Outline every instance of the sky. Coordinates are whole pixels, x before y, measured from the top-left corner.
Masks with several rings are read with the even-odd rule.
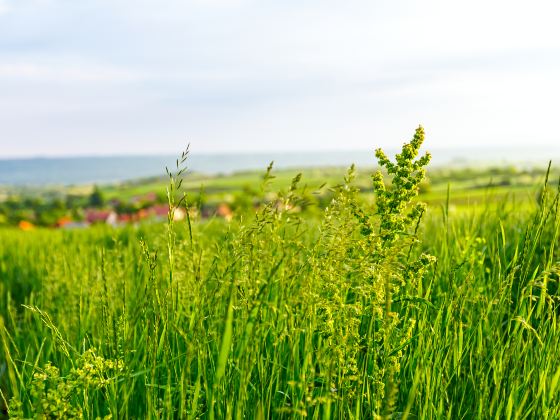
[[[178,153],[189,142],[193,152],[298,151],[368,149],[398,145],[410,138],[419,123],[426,127],[428,148],[541,147],[558,150],[560,143],[560,43],[560,2],[539,0],[403,1],[260,0],[0,0],[0,157],[101,155]]]

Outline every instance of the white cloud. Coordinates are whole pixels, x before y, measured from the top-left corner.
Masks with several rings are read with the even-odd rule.
[[[350,0],[344,3],[331,0],[296,2],[202,0],[157,2],[153,0],[87,0],[76,2],[57,0],[0,0],[0,4],[11,11],[0,15],[0,148],[3,153],[24,153],[31,141],[40,149],[49,137],[49,152],[64,143],[65,154],[75,138],[88,138],[88,143],[75,144],[73,153],[101,147],[108,153],[143,143],[170,151],[187,136],[198,150],[243,149],[278,149],[352,147],[362,148],[406,138],[419,121],[426,124],[432,145],[524,143],[527,137],[553,145],[555,99],[560,96],[560,29],[555,20],[560,13],[560,2],[541,0],[532,2],[475,0],[463,3],[439,0],[388,2]]]
[[[0,62],[0,80],[24,82],[45,83],[85,83],[108,82],[134,82],[144,79],[141,75],[124,68],[117,68],[105,65],[84,65],[76,64],[71,61],[70,62],[48,63],[39,64],[27,62]]]
[[[7,13],[10,11],[10,7],[7,1],[8,0],[0,0],[0,15],[2,15]]]

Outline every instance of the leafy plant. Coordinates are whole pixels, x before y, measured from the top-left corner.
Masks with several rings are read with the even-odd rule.
[[[166,225],[151,224],[113,229],[102,225],[79,231],[36,230],[31,232],[0,229],[0,409],[14,418],[259,418],[560,418],[560,333],[557,320],[559,311],[560,193],[546,183],[535,204],[533,190],[522,203],[512,196],[491,197],[475,207],[455,199],[450,187],[440,207],[420,205],[417,196],[430,155],[418,156],[425,136],[421,126],[393,161],[378,149],[379,171],[366,180],[351,166],[340,185],[322,187],[320,198],[314,201],[304,176],[297,175],[274,190],[281,176],[270,166],[253,193],[256,198],[230,221],[217,218],[179,220],[173,214],[194,204],[190,189],[184,188],[186,152],[168,174],[168,201],[170,212]],[[462,182],[477,172],[464,170]]]

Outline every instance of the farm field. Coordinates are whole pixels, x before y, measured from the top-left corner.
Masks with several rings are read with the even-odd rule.
[[[528,198],[523,193],[533,193],[536,186],[543,181],[546,173],[546,162],[542,162],[541,167],[536,166],[521,168],[515,166],[447,167],[428,168],[428,175],[420,188],[420,195],[423,201],[436,202],[440,203],[446,200],[448,186],[454,191],[451,199],[468,198],[476,200],[486,197],[489,192],[498,197],[517,192],[520,199]],[[260,190],[265,167],[262,171],[237,172],[232,174],[208,176],[203,174],[190,174],[183,183],[183,190],[197,197],[201,191],[211,201],[218,201],[228,196]],[[290,169],[274,170],[274,191],[288,188],[296,175],[301,173],[303,186],[309,191],[317,193],[339,185],[343,180],[348,168],[334,167],[320,167],[316,168]],[[156,191],[165,191],[167,179],[157,179],[132,181],[112,186],[102,186],[103,191],[107,199],[128,198]],[[357,168],[354,183],[363,194],[372,193],[371,176],[376,168],[373,163],[371,167]],[[372,152],[372,164],[375,159]]]
[[[330,168],[274,171],[207,177],[182,171],[183,161],[169,179],[100,187],[107,199],[124,199],[168,188],[170,213],[167,222],[109,227],[101,224],[80,230],[36,229],[24,232],[8,226],[0,230],[0,408],[12,418],[229,418],[398,419],[459,418],[554,419],[560,417],[560,241],[558,171],[554,169],[478,168],[434,168],[423,178],[429,159],[417,154],[424,138],[421,128],[396,159],[378,152],[379,171]],[[173,220],[175,208],[201,205],[204,201],[237,203],[245,197],[259,198],[258,205],[239,206],[230,221],[216,217]]]
[[[117,212],[119,224],[142,221],[147,213],[157,211],[159,221],[167,214],[166,177],[155,177],[104,185],[91,185],[28,187],[0,186],[0,226],[16,226],[22,221],[38,227],[63,227],[71,222],[76,226],[89,221],[88,214]],[[305,197],[305,209],[324,208],[332,197],[332,193],[344,178],[347,168],[337,167],[307,167],[300,171],[295,169],[274,169],[273,188],[267,191],[262,189],[262,178],[265,170],[212,175],[188,172],[180,189],[188,195],[193,219],[198,215],[206,219],[215,215],[233,217],[250,215],[262,204],[276,200],[279,193],[289,188],[294,177],[301,173],[300,189]],[[456,208],[474,208],[478,203],[497,202],[507,196],[521,206],[535,201],[539,186],[544,180],[547,162],[543,161],[540,165],[534,164],[502,166],[441,166],[428,169],[427,176],[419,186],[419,200],[434,208],[449,204],[452,210]],[[354,184],[359,190],[361,199],[373,203],[374,197],[370,176],[377,168],[372,167],[357,167]],[[556,178],[558,171],[553,167],[551,176]]]

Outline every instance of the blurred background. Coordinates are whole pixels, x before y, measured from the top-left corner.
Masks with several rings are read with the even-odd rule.
[[[192,192],[210,184],[216,204],[231,203],[259,183],[270,160],[289,177],[302,169],[315,174],[309,181],[334,178],[353,162],[366,174],[376,163],[373,150],[380,146],[393,155],[420,123],[427,129],[425,148],[433,153],[431,185],[438,184],[438,173],[455,172],[477,188],[498,183],[505,187],[533,184],[551,159],[560,158],[560,139],[556,125],[560,92],[560,30],[556,22],[560,7],[555,1],[473,1],[461,4],[432,0],[422,2],[334,1],[281,2],[241,0],[135,1],[0,0],[0,200],[3,204],[1,223],[14,224],[23,220],[50,226],[62,217],[83,220],[85,215],[67,216],[68,208],[86,208],[92,205],[111,211],[118,207],[88,199],[96,191],[151,203],[165,202],[165,167],[173,167],[177,156],[190,144],[188,162]],[[35,212],[59,200],[57,217],[41,222]],[[5,209],[8,203],[28,216]],[[161,201],[141,198],[147,192]],[[442,192],[451,177],[440,181]]]

